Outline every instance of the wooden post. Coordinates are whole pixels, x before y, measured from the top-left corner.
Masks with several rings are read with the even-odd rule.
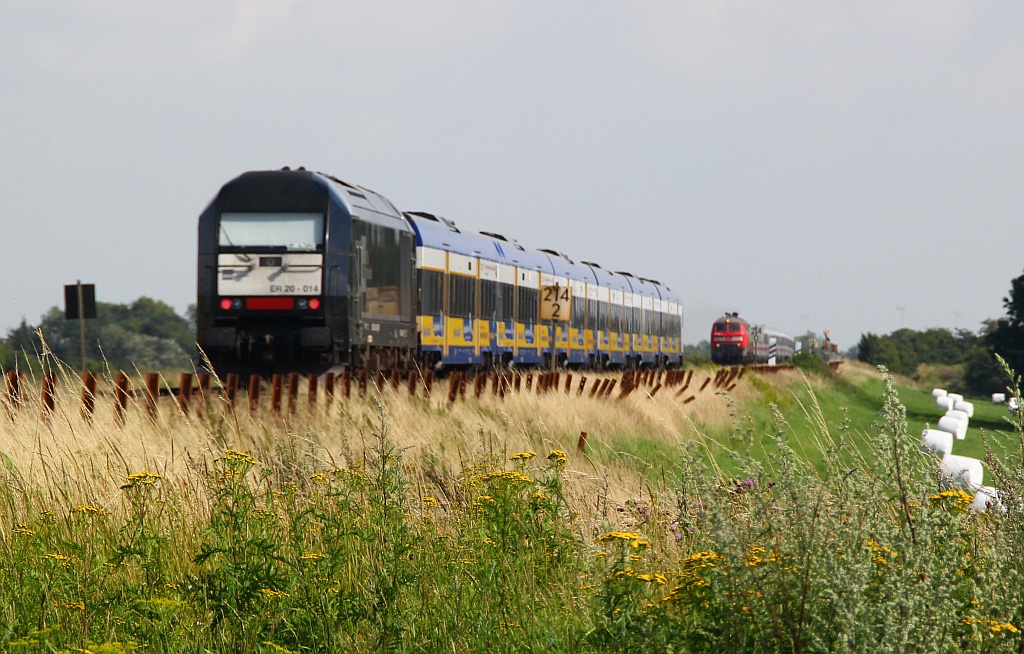
[[[116,377],[115,386],[115,421],[120,426],[124,426],[126,409],[128,401],[129,377],[125,372],[119,371]]]
[[[325,397],[328,407],[331,404],[334,398],[334,393],[335,373],[330,372],[325,375]]]
[[[145,380],[145,389],[144,393],[147,413],[154,420],[157,416],[157,403],[159,395],[159,373],[147,373]]]
[[[563,392],[567,395],[569,394],[571,389],[573,376],[571,373],[567,373],[565,387]]]
[[[228,404],[233,407],[235,403],[239,384],[239,375],[236,373],[228,373],[225,382],[225,398]]]
[[[582,396],[583,392],[584,392],[587,380],[586,376],[582,376],[579,385],[578,384],[577,396]]]
[[[417,387],[419,380],[418,370],[414,369],[409,371],[407,391],[411,398],[416,395]]]
[[[587,438],[587,432],[581,430],[580,437],[578,443],[577,450],[578,456],[582,458],[585,453],[585,449]]]
[[[432,386],[434,378],[434,374],[433,370],[427,370],[425,377],[425,387],[424,392],[425,398],[429,399],[430,394],[432,391]]]

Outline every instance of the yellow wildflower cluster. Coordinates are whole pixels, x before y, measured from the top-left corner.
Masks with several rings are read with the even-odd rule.
[[[938,503],[949,501],[953,502],[957,508],[966,511],[973,502],[974,498],[964,491],[960,489],[943,491],[937,494],[929,496],[931,500]]]
[[[556,450],[551,450],[547,456],[547,459],[554,462],[557,465],[565,465],[567,461],[567,456],[565,452],[561,450],[555,449]]]
[[[763,563],[773,563],[781,561],[783,559],[775,552],[768,553],[763,547],[755,546],[749,549],[746,564],[751,567],[756,567]]]
[[[602,544],[611,541],[619,540],[627,542],[635,549],[651,547],[649,541],[643,539],[637,534],[633,532],[628,532],[612,531],[598,537],[597,541]]]
[[[236,462],[253,465],[257,462],[252,456],[246,453],[235,450],[229,449],[224,451],[224,455],[215,460],[219,462],[232,463]]]
[[[642,581],[651,582],[663,585],[663,584],[667,583],[667,577],[664,575],[656,573],[638,573],[631,568],[626,568],[616,572],[614,576],[619,579],[626,578],[635,578]]]
[[[97,514],[101,515],[107,513],[102,509],[94,506],[88,505],[77,505],[71,510],[75,513],[86,514]]]
[[[84,611],[85,610],[85,606],[84,602],[76,601],[70,602],[56,602],[54,605],[59,608],[65,608]]]
[[[281,591],[274,590],[269,588],[263,588],[259,591],[264,597],[271,598],[276,598],[289,597],[288,593]]]
[[[322,553],[310,552],[302,555],[299,559],[309,561],[315,561],[325,557]]]
[[[264,519],[275,518],[278,516],[274,511],[261,507],[253,509],[252,516],[255,519]]]
[[[312,474],[309,481],[319,484],[325,484],[329,482],[328,476],[325,473],[320,472]]]
[[[510,458],[511,461],[523,461],[531,459],[535,457],[536,453],[532,451],[525,451],[527,452],[522,452],[512,455]]]
[[[438,501],[435,497],[429,496],[424,496],[421,500],[423,507],[428,508],[434,508],[438,506]]]
[[[474,475],[471,479],[471,483],[481,483],[493,480],[504,480],[516,483],[532,484],[535,481],[531,478],[518,471],[505,470],[495,471]]]
[[[125,487],[134,487],[142,485],[153,485],[163,477],[160,474],[147,471],[143,471],[138,473],[134,473],[127,476],[127,483]]]
[[[989,620],[988,622],[991,633],[998,633],[1005,631],[1015,634],[1020,631],[1013,624],[1006,622],[1001,623],[994,620]]]
[[[896,559],[899,553],[885,545],[880,545],[869,539],[865,544],[867,548],[871,549],[874,554],[872,561],[877,565],[888,565],[891,559]]]
[[[28,527],[27,525],[19,523],[15,525],[14,532],[21,535],[31,536],[36,534],[36,531]]]

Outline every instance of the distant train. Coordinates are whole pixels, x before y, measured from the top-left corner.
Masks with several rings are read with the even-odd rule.
[[[776,363],[781,363],[793,357],[795,350],[795,342],[792,336],[752,325],[734,312],[725,314],[714,323],[711,334],[711,355],[713,363],[722,364],[740,364],[767,363],[774,355]]]
[[[323,371],[336,367],[383,368],[552,364],[599,367],[670,367],[682,364],[682,298],[658,282],[571,259],[553,250],[530,250],[495,232],[465,233],[447,219],[424,212],[402,213],[380,194],[319,172],[284,169],[248,172],[225,184],[200,216],[198,230],[197,340],[217,372]],[[549,323],[539,320],[541,289],[553,285],[572,288],[571,314],[567,322]]]

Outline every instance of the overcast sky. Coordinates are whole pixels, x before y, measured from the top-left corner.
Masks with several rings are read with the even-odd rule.
[[[0,0],[0,329],[61,304],[64,283],[95,282],[100,301],[129,302],[145,294],[182,310],[195,299],[196,217],[222,184],[246,170],[306,166],[379,191],[401,209],[445,214],[464,229],[498,231],[523,242],[662,281],[684,297],[686,343],[707,338],[712,320],[726,310],[789,333],[827,329],[844,349],[866,332],[887,333],[902,326],[979,328],[982,319],[1003,315],[1001,299],[1024,268],[1021,219],[1024,189],[1024,2],[991,0],[974,2],[922,1],[505,1],[177,0],[160,4],[135,0]]]

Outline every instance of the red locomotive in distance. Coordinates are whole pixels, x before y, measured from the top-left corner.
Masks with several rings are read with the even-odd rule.
[[[737,364],[768,363],[774,355],[775,363],[784,362],[793,356],[795,348],[795,340],[789,335],[752,325],[740,317],[735,312],[726,314],[714,322],[711,335],[711,358],[715,364]]]

